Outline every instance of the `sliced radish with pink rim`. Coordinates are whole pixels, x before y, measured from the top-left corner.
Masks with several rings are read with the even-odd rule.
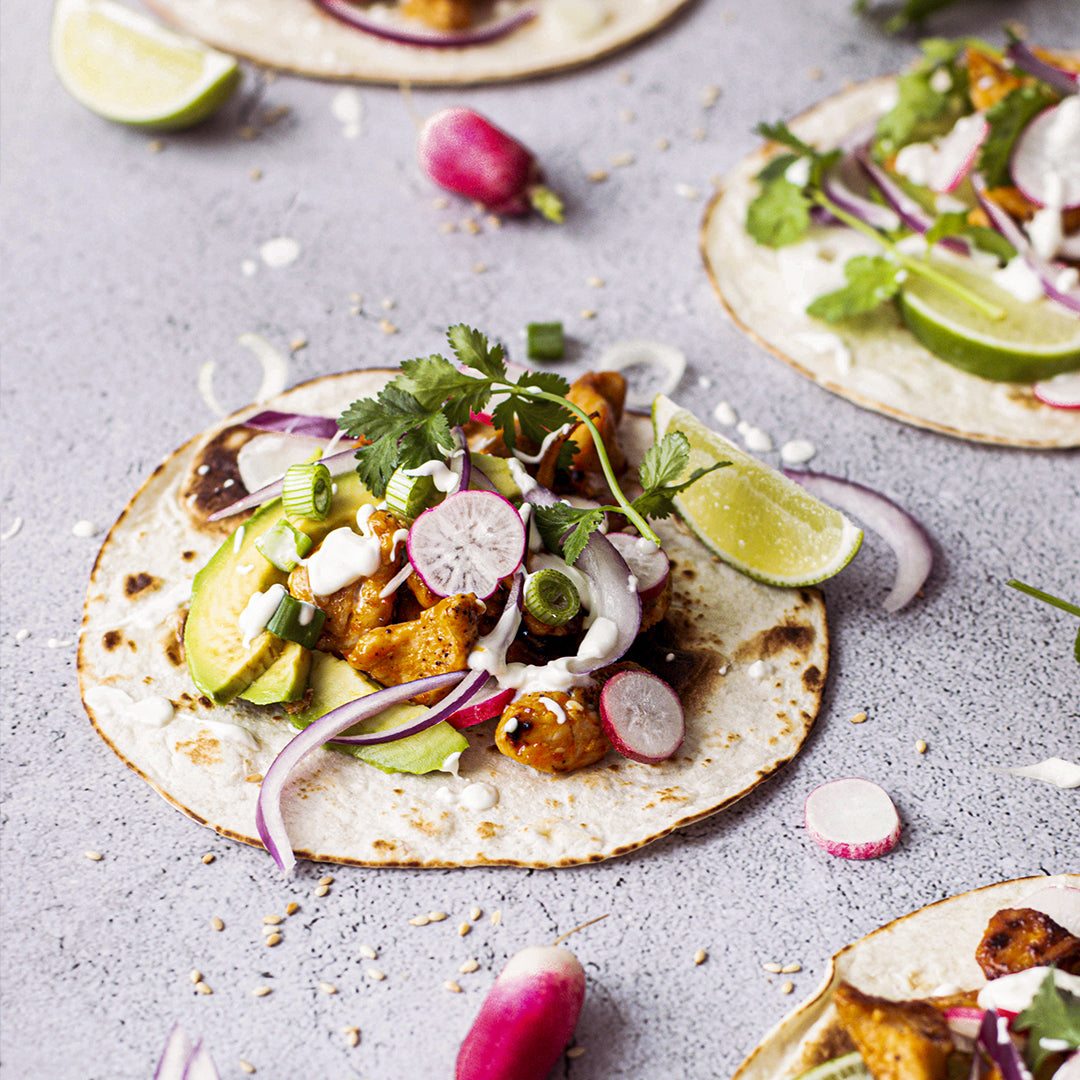
[[[1076,151],[1080,143],[1080,96],[1074,95],[1038,114],[1021,132],[1014,145],[1010,161],[1010,170],[1014,183],[1028,199],[1040,206],[1052,205],[1056,209],[1070,209],[1080,206],[1080,154]]]
[[[682,705],[675,691],[662,679],[645,671],[627,670],[618,673],[606,682],[601,692],[599,706],[603,729],[617,751],[624,756],[641,763],[656,764],[671,757],[681,745],[685,736],[685,723]]]
[[[888,794],[878,785],[865,779],[849,777],[827,782],[811,791],[805,802],[805,822],[810,837],[830,854],[842,858],[861,860],[878,857],[892,850],[901,836],[901,822],[896,808]]]
[[[1031,908],[1047,915],[1062,927],[1075,936],[1080,936],[1080,888],[1063,885],[1054,885],[1045,887],[1025,897],[1017,906]]]
[[[608,539],[625,561],[636,581],[638,593],[642,600],[652,599],[662,591],[667,581],[670,569],[670,562],[663,550],[651,541],[635,533],[624,533],[606,533]]]
[[[509,501],[492,491],[459,491],[418,517],[409,531],[408,546],[409,561],[426,586],[437,595],[446,597],[470,592],[485,600],[492,595],[501,579],[510,575],[521,565],[526,550],[526,531],[519,513]]]
[[[1034,396],[1043,403],[1056,408],[1067,409],[1080,409],[1080,371],[1063,373],[1046,380],[1035,383],[1032,388]]]
[[[459,730],[485,721],[501,714],[513,700],[517,691],[511,688],[500,689],[495,681],[490,680],[490,689],[483,690],[466,706],[447,718],[447,722]]]

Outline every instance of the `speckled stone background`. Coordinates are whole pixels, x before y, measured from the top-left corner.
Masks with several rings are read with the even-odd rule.
[[[207,1043],[224,1077],[243,1076],[242,1060],[268,1080],[397,1080],[450,1076],[457,1046],[499,968],[512,953],[604,913],[609,917],[572,941],[590,980],[575,1056],[555,1071],[574,1080],[728,1077],[766,1029],[815,986],[832,951],[894,916],[953,893],[1014,876],[1080,870],[1080,793],[994,773],[990,767],[1080,756],[1080,678],[1071,654],[1076,622],[1003,586],[1012,575],[1075,599],[1080,567],[1080,456],[979,447],[902,426],[824,393],[747,341],[722,317],[697,257],[697,229],[711,183],[756,144],[754,124],[789,115],[851,80],[891,71],[915,55],[914,37],[887,38],[842,0],[701,0],[653,40],[585,70],[517,86],[412,93],[362,86],[360,134],[349,139],[331,107],[339,87],[286,77],[265,84],[249,69],[242,95],[208,127],[162,140],[102,123],[68,98],[52,74],[47,53],[48,4],[3,6],[2,548],[3,930],[2,1066],[8,1080],[148,1080],[174,1021]],[[802,756],[732,809],[626,858],[575,870],[372,871],[305,864],[285,883],[264,852],[226,842],[168,807],[96,738],[80,705],[74,661],[82,597],[100,539],[76,534],[81,521],[105,530],[156,463],[216,417],[196,380],[211,359],[215,399],[228,410],[256,396],[262,368],[237,337],[253,331],[290,354],[289,383],[358,365],[385,365],[439,349],[448,323],[465,319],[518,348],[525,322],[561,317],[575,341],[567,371],[580,371],[616,339],[646,334],[679,345],[690,359],[678,396],[707,418],[722,399],[776,442],[805,437],[819,447],[813,465],[881,489],[916,513],[934,537],[937,561],[923,598],[893,617],[881,611],[894,560],[874,535],[848,570],[826,585],[834,653],[823,711]],[[440,209],[413,159],[414,119],[456,101],[476,107],[532,145],[570,208],[562,229],[531,221],[444,232],[474,213],[457,199]],[[868,864],[831,859],[805,836],[802,801],[816,783],[854,773],[891,791],[906,825],[899,848]],[[996,34],[1004,18],[1022,19],[1036,40],[1080,44],[1076,0],[969,1],[935,20],[934,31]],[[277,270],[260,261],[260,244],[279,235],[298,241],[300,258]],[[262,919],[293,903],[278,947],[265,946]],[[769,976],[761,962],[802,963],[798,974]],[[447,920],[414,928],[410,916],[438,910]]]

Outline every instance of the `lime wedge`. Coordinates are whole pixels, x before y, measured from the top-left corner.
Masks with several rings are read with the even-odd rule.
[[[201,122],[228,101],[240,84],[241,72],[234,58],[167,30],[149,18],[112,0],[59,0],[54,8],[51,35],[51,59],[62,84],[78,102],[105,119],[154,130],[177,130]]]
[[[798,1076],[795,1080],[863,1080],[871,1080],[871,1075],[858,1052],[853,1052],[814,1067]]]
[[[1032,382],[1080,367],[1080,320],[1044,298],[1026,303],[992,281],[989,271],[975,263],[962,266],[951,260],[933,259],[933,267],[997,306],[1006,314],[1002,320],[989,317],[956,295],[913,273],[906,281],[899,301],[906,327],[929,350],[943,360],[974,375],[994,381]]]
[[[654,431],[658,439],[669,431],[681,431],[689,440],[691,451],[687,472],[727,459],[732,465],[707,474],[676,498],[676,507],[687,524],[712,551],[740,571],[757,580],[779,586],[800,586],[818,583],[836,574],[850,561],[861,544],[863,532],[840,512],[825,505],[797,484],[710,429],[662,394],[655,399],[652,412]]]

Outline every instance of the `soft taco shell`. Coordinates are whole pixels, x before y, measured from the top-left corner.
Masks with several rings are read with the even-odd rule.
[[[148,6],[181,30],[219,48],[273,68],[328,79],[424,85],[472,84],[505,81],[551,73],[591,62],[653,32],[692,0],[601,0],[606,17],[597,29],[580,37],[568,33],[553,18],[545,18],[542,0],[538,17],[513,33],[488,43],[461,48],[414,46],[395,43],[348,26],[325,13],[307,0],[148,0]]]
[[[421,776],[387,774],[330,749],[312,753],[285,791],[285,819],[296,851],[310,858],[364,865],[429,867],[492,864],[544,867],[598,861],[636,848],[714,812],[746,794],[797,753],[818,714],[827,669],[828,637],[823,599],[816,589],[780,590],[758,584],[714,560],[690,534],[665,523],[666,545],[675,559],[673,612],[651,639],[652,658],[680,690],[687,713],[687,742],[673,759],[658,766],[641,765],[612,753],[596,765],[562,778],[538,773],[494,751],[493,723],[469,729],[470,748],[460,759],[460,778],[442,772]],[[178,642],[178,609],[187,603],[193,576],[220,543],[220,536],[197,530],[176,500],[199,448],[235,417],[170,456],[145,483],[110,531],[95,565],[86,602],[79,651],[80,687],[91,722],[116,753],[179,810],[224,835],[257,845],[254,817],[258,785],[248,779],[264,772],[296,730],[273,709],[247,705],[210,706],[191,685]],[[318,379],[287,392],[260,407],[335,416],[351,401],[377,392],[391,373],[366,371]],[[498,805],[481,813],[448,806],[435,795],[441,787],[458,792],[470,781],[487,781],[498,790]],[[622,439],[632,458],[652,440],[649,422],[633,417]],[[754,660],[765,660],[765,678],[749,673]]]
[[[733,1080],[790,1080],[815,1063],[814,1050],[825,1041],[837,1018],[831,1001],[832,991],[842,980],[850,983],[865,993],[895,1000],[925,997],[946,984],[968,989],[981,987],[986,981],[975,960],[975,950],[992,915],[1003,908],[1022,906],[1024,898],[1045,887],[1055,885],[1080,886],[1079,874],[1065,874],[1052,877],[1033,877],[999,883],[946,899],[890,922],[833,955],[823,982],[814,995],[777,1024],[736,1072]]]
[[[809,317],[803,308],[822,289],[803,295],[801,286],[783,267],[790,249],[777,251],[757,243],[745,232],[746,209],[757,192],[756,175],[779,148],[768,143],[735,167],[707,208],[699,240],[706,269],[725,309],[745,333],[807,377],[859,405],[923,428],[974,441],[1019,447],[1052,448],[1080,446],[1080,414],[1040,403],[1029,385],[993,382],[972,376],[933,356],[907,331],[891,305],[837,327]],[[896,78],[888,77],[861,83],[827,99],[792,121],[789,126],[801,139],[826,150],[875,119],[896,100]],[[811,240],[847,231],[813,226]],[[830,337],[847,351],[839,355],[830,345]]]

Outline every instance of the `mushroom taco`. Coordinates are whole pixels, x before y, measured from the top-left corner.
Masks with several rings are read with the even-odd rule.
[[[79,648],[80,685],[91,722],[119,757],[183,813],[231,838],[259,845],[257,817],[280,812],[288,839],[278,861],[291,863],[292,855],[363,865],[430,867],[501,864],[541,867],[596,861],[630,851],[719,810],[746,794],[797,753],[817,716],[827,670],[828,636],[822,595],[815,588],[779,589],[756,583],[715,559],[676,519],[651,520],[670,568],[647,592],[619,558],[615,589],[578,591],[581,608],[608,612],[611,635],[641,630],[618,664],[596,670],[628,644],[603,643],[579,613],[562,626],[536,625],[527,599],[499,671],[587,673],[557,686],[542,678],[478,696],[451,718],[414,737],[360,747],[316,738],[310,753],[281,772],[281,750],[328,721],[335,707],[385,686],[391,695],[415,678],[442,681],[433,694],[366,721],[363,731],[404,724],[437,710],[472,655],[506,649],[505,624],[519,615],[506,587],[526,569],[503,578],[485,602],[472,595],[431,596],[419,572],[417,541],[391,519],[392,489],[380,511],[358,481],[350,448],[348,471],[336,476],[327,519],[291,531],[311,533],[316,545],[289,573],[269,562],[264,534],[290,530],[280,499],[271,499],[252,515],[207,519],[245,492],[244,471],[281,472],[259,463],[285,443],[301,474],[326,445],[280,433],[281,426],[317,425],[380,393],[373,416],[391,399],[388,387],[401,373],[367,370],[320,378],[236,414],[174,452],[145,482],[108,534],[91,576]],[[613,675],[651,680],[656,671],[681,699],[686,736],[641,761],[611,749],[598,709],[599,686]],[[482,493],[499,513],[520,521],[520,490],[535,482],[509,453],[491,417],[469,420],[470,445],[491,451],[458,455],[471,466],[472,486],[504,491],[459,491],[426,513]],[[625,456],[630,478],[653,441],[649,421],[622,413],[621,375],[580,378],[567,393],[594,415],[610,460]],[[357,543],[375,537],[376,566],[337,593],[314,581],[314,560],[332,527]],[[257,601],[287,586],[300,610],[285,640],[265,629],[267,614],[241,630]],[[435,529],[434,548],[460,532],[457,525]],[[577,437],[568,449],[588,456],[588,441]],[[278,417],[276,432],[254,429],[269,417]],[[445,467],[418,470],[437,481]]]
[[[954,1077],[1073,1078],[1080,1061],[1080,874],[1012,880],[954,896],[895,920],[835,954],[819,991],[775,1027],[736,1072],[734,1080],[950,1080]]]
[[[487,0],[395,0],[375,3],[363,0],[219,0],[211,5],[199,0],[146,0],[149,6],[180,29],[215,46],[274,68],[322,78],[425,85],[470,84],[512,80],[549,73],[589,63],[655,31],[690,0],[537,0],[533,2],[492,3]]]
[[[812,380],[857,404],[921,427],[976,441],[1023,447],[1080,446],[1080,412],[1047,404],[1038,393],[1040,381],[1080,368],[1080,175],[1076,174],[1075,148],[1080,137],[1075,55],[1049,57],[1015,41],[1005,53],[982,44],[933,41],[912,70],[848,87],[786,124],[760,125],[769,141],[731,171],[705,213],[700,240],[706,269],[727,312],[748,335]]]

